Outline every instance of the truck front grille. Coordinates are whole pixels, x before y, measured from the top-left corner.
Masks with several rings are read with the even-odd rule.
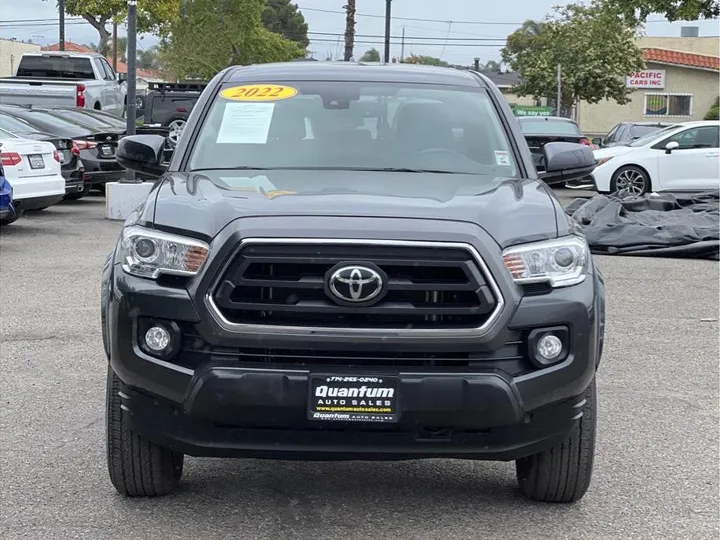
[[[430,247],[410,245],[354,244],[311,244],[251,243],[244,246],[227,268],[212,293],[213,304],[229,324],[362,329],[411,329],[479,328],[488,321],[498,304],[489,280],[469,250],[458,247]],[[328,291],[328,274],[339,265],[369,265],[382,272],[386,288],[381,299],[374,303],[352,305],[339,303]]]

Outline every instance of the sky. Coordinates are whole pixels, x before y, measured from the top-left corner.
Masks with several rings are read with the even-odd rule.
[[[453,64],[470,65],[476,56],[484,63],[490,60],[499,60],[503,40],[527,19],[541,19],[563,0],[507,0],[496,2],[489,0],[392,0],[391,57],[400,56],[402,49],[400,36],[405,32],[404,55],[417,54],[435,56]],[[56,0],[0,0],[0,38],[13,38],[43,44],[58,43],[58,29]],[[315,58],[321,59],[342,57],[344,48],[342,35],[345,22],[344,7],[346,0],[295,0],[308,23],[311,41],[310,50]],[[374,47],[383,53],[385,0],[357,0],[357,14],[355,58],[359,58],[367,49]],[[700,26],[700,36],[717,36],[720,32],[717,21],[708,21],[667,23],[660,15],[651,15],[644,31],[649,36],[680,36],[680,27],[687,25]],[[69,20],[66,25],[66,39],[78,43],[98,42],[97,32],[88,24],[80,21]],[[150,47],[158,41],[152,36],[143,36],[137,45],[140,50]],[[120,35],[124,35],[124,29],[120,29]]]

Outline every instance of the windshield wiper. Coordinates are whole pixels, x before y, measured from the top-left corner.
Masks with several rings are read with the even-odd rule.
[[[228,167],[206,168],[191,169],[190,172],[220,171],[239,170],[256,170],[260,171],[273,170],[270,168],[261,167],[245,166],[238,166],[236,167]]]
[[[394,172],[417,173],[452,174],[473,174],[471,173],[466,173],[442,170],[407,168],[383,167],[374,168],[370,167],[304,167],[265,167],[243,166],[229,167],[207,168],[193,169],[189,172],[219,171],[244,170],[255,170],[259,171],[280,170],[306,170],[329,171],[341,171],[376,172]]]

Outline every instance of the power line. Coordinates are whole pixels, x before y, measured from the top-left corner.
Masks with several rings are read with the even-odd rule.
[[[493,44],[487,43],[448,43],[446,47],[485,47],[500,48],[506,45],[505,41]],[[432,43],[410,42],[405,42],[406,47],[407,46],[438,47],[446,46],[444,43]],[[382,39],[377,39],[375,40],[355,40],[354,43],[359,44],[382,45],[385,41]],[[313,43],[320,42],[337,43],[337,39],[321,38],[315,38],[311,40]]]
[[[419,18],[392,16],[392,19],[419,22],[463,24],[468,25],[514,26],[522,26],[525,22],[512,22],[490,21],[462,21],[435,19]],[[301,12],[305,11],[338,14],[345,14],[344,11],[331,10],[318,8],[297,8]],[[361,17],[385,19],[384,15],[368,14],[356,13],[356,16]],[[664,23],[669,21],[664,20],[650,20],[644,22],[646,23]]]
[[[425,40],[436,40],[444,42],[447,41],[462,41],[466,42],[479,41],[492,41],[505,40],[505,38],[497,37],[489,38],[491,37],[483,38],[456,38],[434,37],[412,36],[405,36],[405,40],[414,40],[418,39]],[[308,31],[307,34],[309,35],[334,36],[338,37],[344,35],[340,33],[328,32],[314,32]],[[375,38],[384,38],[384,36],[376,34],[356,34],[356,37]],[[392,39],[402,39],[402,36],[391,36]]]

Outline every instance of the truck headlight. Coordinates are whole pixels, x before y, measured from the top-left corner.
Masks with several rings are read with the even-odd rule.
[[[132,226],[123,230],[121,243],[123,266],[124,271],[135,276],[154,279],[163,274],[183,276],[193,276],[197,274],[207,258],[209,251],[209,246],[204,242],[198,240],[136,226]]]
[[[574,236],[511,247],[503,251],[503,260],[506,267],[517,284],[548,282],[553,287],[561,287],[579,284],[586,278],[590,256],[589,248],[586,241],[580,237]]]

